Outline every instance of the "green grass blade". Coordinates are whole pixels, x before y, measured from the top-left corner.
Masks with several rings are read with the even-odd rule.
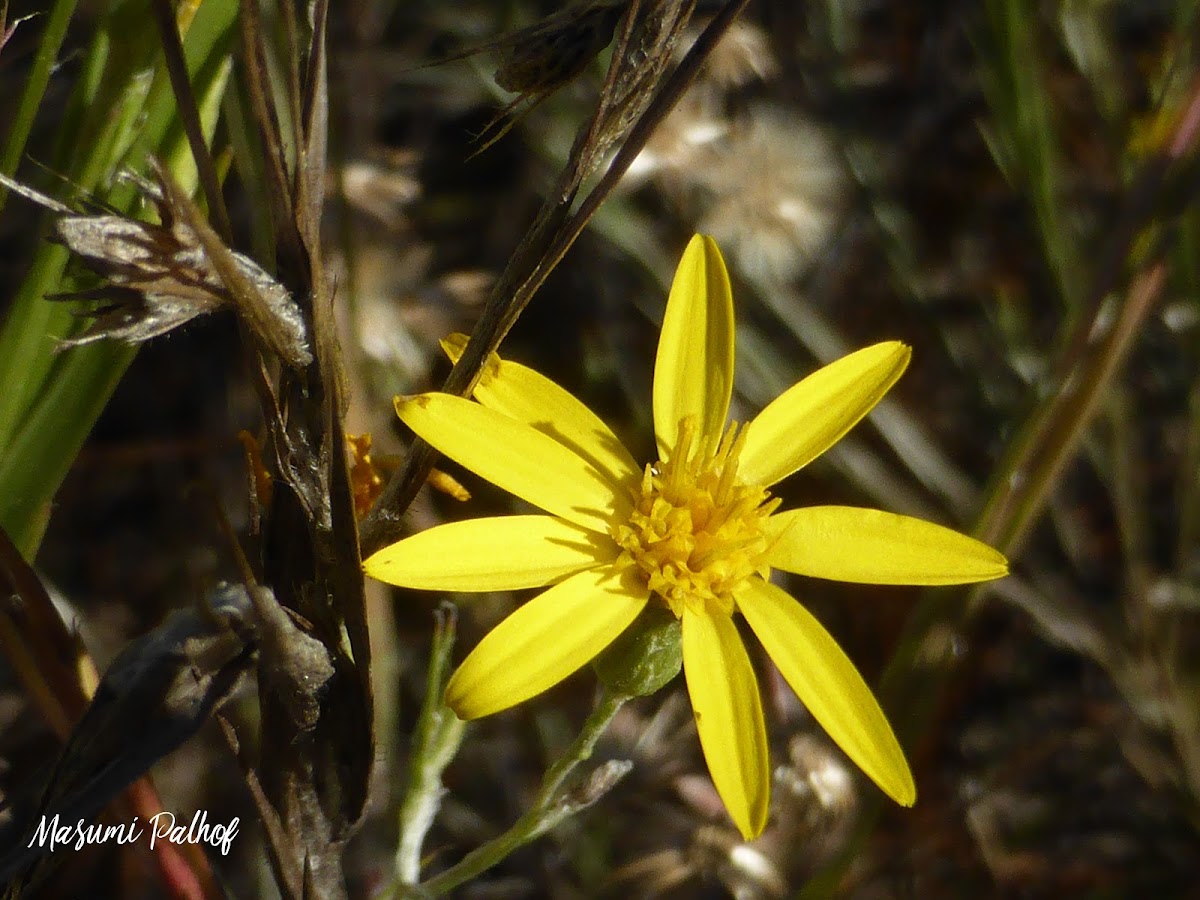
[[[102,342],[56,353],[58,339],[70,335],[77,325],[69,306],[47,302],[44,295],[72,287],[64,278],[66,250],[43,244],[14,302],[0,339],[0,380],[7,388],[0,397],[0,522],[27,556],[35,550],[45,524],[50,501],[136,350]],[[138,16],[135,3],[116,4],[92,45],[60,138],[64,149],[54,164],[84,190],[93,191],[119,210],[130,211],[136,199],[132,186],[122,183],[107,191],[101,189],[123,165],[141,166],[147,154],[157,154],[188,192],[195,190],[196,172],[162,65],[152,55],[156,31],[148,17]],[[189,26],[184,46],[205,133],[210,141],[230,74],[229,50],[232,41],[236,4],[203,3]],[[108,34],[121,33],[123,53],[120,60],[109,54]],[[151,77],[145,73],[150,63],[156,64]]]
[[[0,161],[0,172],[10,176],[14,173],[24,150],[53,69],[57,61],[58,53],[75,9],[77,0],[55,0],[47,17],[46,25],[25,90],[11,125]],[[0,210],[4,205],[8,190],[0,186]]]

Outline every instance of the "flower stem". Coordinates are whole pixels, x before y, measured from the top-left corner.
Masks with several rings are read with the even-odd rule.
[[[451,604],[445,603],[435,613],[436,622],[428,670],[426,692],[416,731],[408,775],[408,788],[400,811],[399,826],[400,835],[395,858],[397,881],[403,885],[415,885],[419,877],[421,848],[438,809],[443,792],[441,774],[456,754],[461,743],[465,725],[442,701],[456,633],[456,610]]]
[[[584,808],[598,798],[593,795],[580,800],[560,793],[563,784],[578,765],[590,758],[593,748],[627,698],[623,695],[611,694],[604,688],[592,712],[583,725],[579,734],[565,752],[547,771],[532,807],[502,834],[473,851],[452,867],[419,887],[417,896],[428,897],[441,896],[497,864],[514,851],[548,831],[564,819]]]

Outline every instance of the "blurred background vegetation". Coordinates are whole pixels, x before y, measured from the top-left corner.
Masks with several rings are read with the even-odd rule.
[[[739,318],[736,418],[747,416],[819,364],[879,339],[899,338],[914,346],[913,365],[886,402],[835,449],[779,488],[786,501],[874,505],[969,530],[1010,554],[1015,576],[983,590],[874,588],[798,579],[788,587],[823,619],[880,693],[913,762],[921,798],[915,810],[885,810],[760,658],[776,774],[772,826],[759,842],[743,848],[708,782],[680,684],[624,708],[598,752],[635,761],[633,773],[597,806],[461,891],[463,897],[1107,896],[1193,896],[1200,848],[1200,358],[1200,9],[1194,0],[755,0],[505,342],[505,354],[546,372],[602,413],[629,446],[651,458],[649,387],[656,334],[673,265],[691,232],[714,234],[730,263]],[[55,353],[56,341],[80,328],[71,306],[44,296],[87,285],[30,203],[9,195],[0,218],[0,522],[53,586],[101,669],[125,642],[233,571],[230,550],[196,492],[215,492],[239,529],[250,515],[239,430],[258,423],[232,320],[212,316],[141,349],[101,343]],[[558,169],[603,77],[603,57],[480,153],[477,137],[509,97],[492,82],[493,51],[434,65],[562,8],[553,2],[343,0],[331,10],[327,245],[351,390],[350,430],[370,432],[384,468],[405,451],[390,396],[435,387],[448,370],[436,341],[470,325]],[[151,22],[140,1],[8,3],[9,38],[0,51],[0,169],[54,195],[134,209],[135,191],[114,174],[157,154],[186,186],[197,184]],[[471,727],[426,851],[436,869],[513,821],[589,706],[595,682],[587,671],[535,702]],[[380,759],[368,817],[349,853],[356,897],[389,884],[408,745],[423,689],[435,597],[370,587]],[[236,3],[208,0],[178,6],[195,93],[225,184],[237,249],[263,259],[271,228],[235,63]],[[155,770],[166,808],[242,816],[246,837],[213,865],[236,897],[271,890],[237,767],[214,728]],[[8,669],[0,665],[0,788],[18,810],[57,742]],[[475,495],[466,507],[442,495],[422,496],[409,515],[413,528],[507,506],[508,498],[450,466]],[[72,873],[97,896],[143,896],[115,848],[102,848]],[[524,598],[463,598],[459,652]],[[700,3],[697,24],[721,4]]]

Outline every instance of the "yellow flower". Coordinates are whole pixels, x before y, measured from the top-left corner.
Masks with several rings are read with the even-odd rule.
[[[464,720],[491,714],[536,696],[589,662],[631,624],[653,596],[681,620],[683,667],[703,752],[717,789],[738,829],[749,840],[765,828],[769,797],[768,745],[755,674],[732,617],[739,611],[793,690],[836,743],[889,797],[906,806],[915,802],[915,786],[902,750],[871,692],[853,665],[817,620],[768,578],[771,569],[857,583],[930,585],[978,582],[1006,575],[1006,559],[987,545],[936,524],[875,510],[835,506],[809,507],[780,512],[766,489],[822,454],[870,411],[905,370],[911,350],[899,342],[879,343],[827,365],[786,391],[742,428],[726,421],[733,383],[734,315],[728,275],[714,240],[696,235],[683,255],[667,303],[654,372],[653,411],[659,461],[641,468],[604,422],[564,389],[526,367],[493,356],[471,400],[438,393],[396,399],[397,414],[412,430],[448,457],[548,513],[467,520],[435,527],[385,548],[365,561],[368,575],[399,586],[446,591],[490,591],[552,585],[509,616],[471,652],[446,687],[446,703]]]

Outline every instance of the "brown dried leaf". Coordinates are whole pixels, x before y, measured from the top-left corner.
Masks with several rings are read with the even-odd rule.
[[[0,606],[0,650],[52,729],[63,739],[69,734],[72,723],[80,717],[88,702],[85,680],[95,677],[94,664],[76,635],[72,633],[59,615],[43,583],[4,530],[0,527],[0,596],[6,599]]]
[[[373,757],[369,646],[352,486],[345,444],[343,414],[346,397],[333,317],[333,290],[323,273],[318,234],[324,189],[326,106],[325,3],[309,5],[311,36],[303,48],[295,8],[284,4],[268,35],[256,3],[242,5],[243,63],[251,110],[267,165],[263,191],[272,210],[278,278],[298,300],[312,347],[312,364],[275,373],[260,364],[253,371],[266,419],[266,442],[274,489],[262,519],[261,576],[279,607],[263,618],[259,673],[261,714],[259,763],[250,781],[267,829],[267,855],[282,897],[347,897],[342,848],[363,812]],[[287,109],[285,141],[276,111]],[[269,75],[268,59],[279,64],[280,78]],[[195,225],[207,250],[211,238]]]

